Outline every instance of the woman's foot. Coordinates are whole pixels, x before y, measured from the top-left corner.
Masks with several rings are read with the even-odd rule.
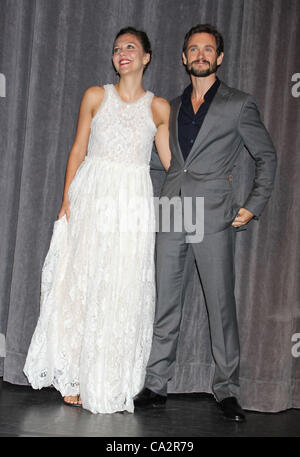
[[[82,406],[82,401],[81,403],[80,395],[75,395],[77,396],[67,396],[63,398],[64,403],[65,403],[70,406],[78,406],[78,407]]]

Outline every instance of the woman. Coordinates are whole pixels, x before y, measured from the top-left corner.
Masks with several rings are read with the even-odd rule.
[[[93,86],[87,89],[82,99],[75,140],[68,159],[63,200],[42,271],[40,316],[29,348],[24,371],[34,389],[52,385],[61,392],[66,404],[82,407],[94,413],[110,413],[126,410],[133,413],[133,397],[142,389],[145,373],[145,369],[151,347],[155,300],[154,259],[155,221],[152,184],[148,167],[154,138],[163,167],[168,170],[170,162],[170,153],[168,139],[168,123],[170,108],[166,100],[156,97],[142,86],[143,73],[151,59],[151,46],[146,34],[129,26],[118,33],[114,42],[112,60],[120,79],[117,85]]]

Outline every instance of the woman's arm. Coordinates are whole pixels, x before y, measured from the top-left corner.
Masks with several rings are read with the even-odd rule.
[[[63,199],[62,205],[58,215],[59,220],[65,213],[69,221],[70,214],[68,192],[71,183],[80,165],[86,156],[88,143],[90,134],[90,129],[91,121],[96,112],[99,108],[103,99],[105,91],[103,87],[95,86],[90,86],[85,92],[82,98],[77,124],[75,139],[68,158],[66,169],[64,186]]]
[[[104,94],[104,88],[102,87],[92,86],[87,89],[84,94],[81,102],[77,125],[77,128],[74,142],[70,152],[67,164],[65,179],[64,198],[67,198],[69,187],[74,177],[79,166],[84,159],[86,154],[90,132],[90,126],[92,118],[102,102]]]
[[[167,100],[158,97],[154,97],[151,105],[153,117],[154,122],[157,128],[155,139],[155,143],[160,160],[166,171],[168,171],[170,165],[171,159],[171,152],[169,146],[169,126],[170,106]]]

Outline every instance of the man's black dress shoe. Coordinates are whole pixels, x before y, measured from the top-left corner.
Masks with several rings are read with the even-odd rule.
[[[239,422],[243,422],[246,420],[245,415],[236,398],[234,397],[227,397],[218,403],[219,406],[223,412],[223,416],[227,419],[233,421]]]
[[[153,407],[155,408],[164,407],[166,403],[167,397],[168,396],[163,396],[156,393],[147,388],[144,388],[134,399],[134,406],[137,407]]]

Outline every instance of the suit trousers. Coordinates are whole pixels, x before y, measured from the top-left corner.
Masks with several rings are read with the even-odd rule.
[[[158,231],[156,238],[156,278],[157,298],[153,334],[152,346],[146,372],[145,386],[158,394],[167,395],[167,383],[174,375],[177,349],[187,277],[196,263],[208,313],[212,353],[215,364],[215,370],[212,385],[212,390],[216,400],[220,401],[229,396],[239,397],[239,362],[240,356],[238,331],[234,290],[235,277],[234,270],[235,228],[231,226],[217,233],[205,234],[203,240],[197,243],[186,243],[186,231],[175,232],[171,225],[171,230],[167,232]]]

